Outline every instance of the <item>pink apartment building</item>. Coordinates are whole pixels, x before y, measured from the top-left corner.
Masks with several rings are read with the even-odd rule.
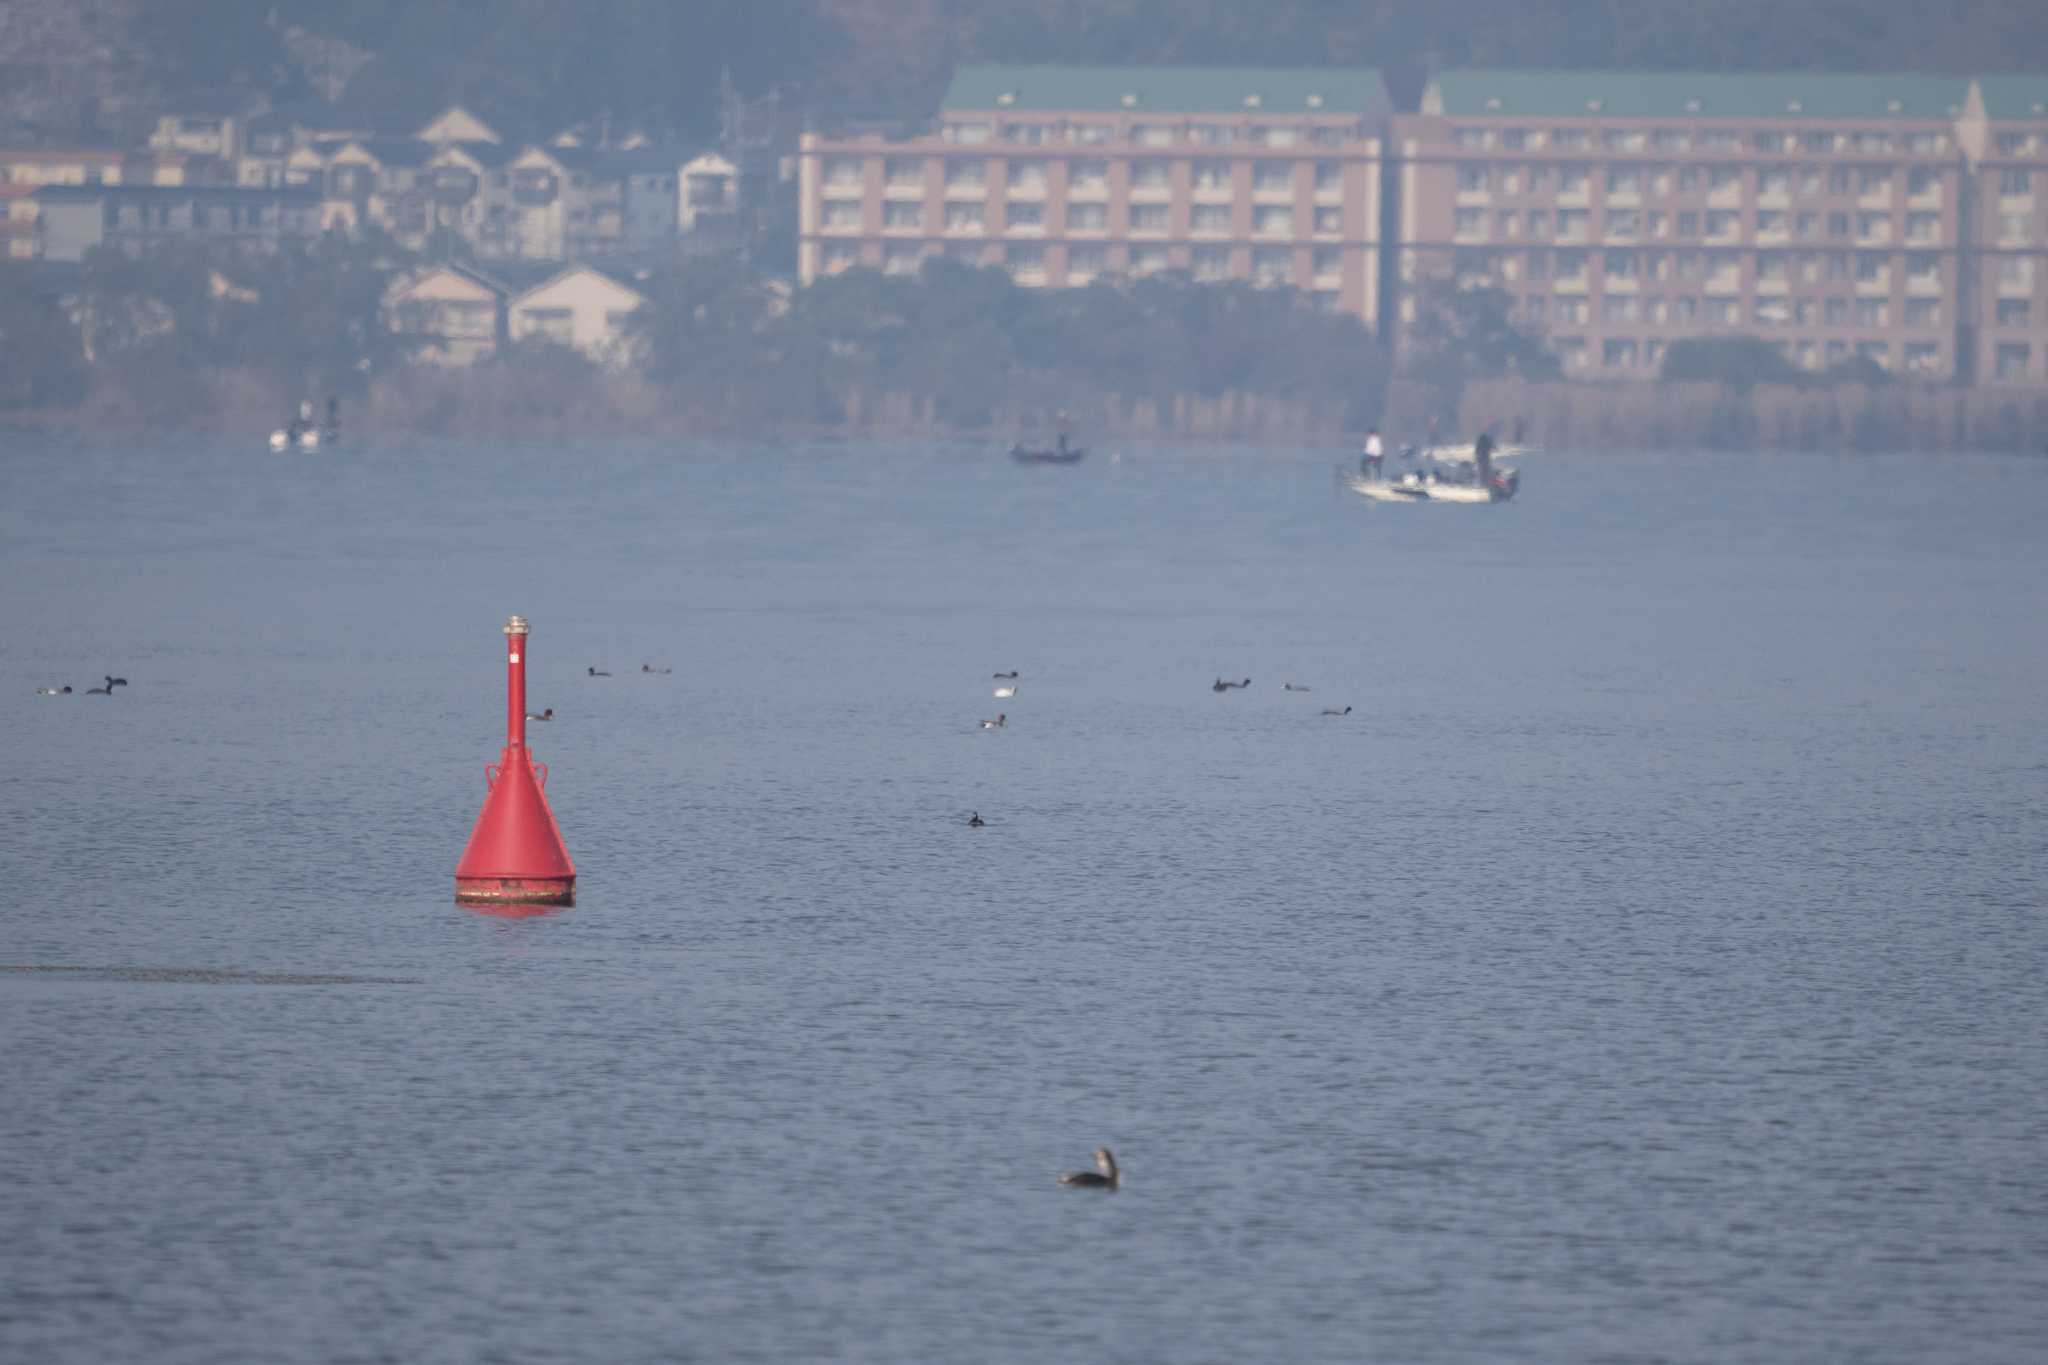
[[[799,273],[802,283],[858,265],[907,274],[933,256],[1007,269],[1021,286],[1078,287],[1103,276],[1181,271],[1203,281],[1240,280],[1299,288],[1326,307],[1373,322],[1379,311],[1382,140],[1389,107],[1383,83],[1372,69],[1235,69],[967,65],[957,72],[931,130],[912,137],[805,135],[800,148]]]
[[[1961,348],[1970,321],[1959,312],[1968,244],[1967,169],[1957,136],[1970,82],[1926,76],[1468,70],[1442,74],[1427,86],[1419,113],[1393,119],[1399,182],[1398,275],[1404,289],[1433,274],[1496,285],[1513,294],[1520,318],[1545,332],[1571,377],[1654,378],[1669,342],[1685,336],[1742,335],[1771,339],[1799,367],[1818,371],[1860,355],[1895,372],[1946,378],[1969,366]]]

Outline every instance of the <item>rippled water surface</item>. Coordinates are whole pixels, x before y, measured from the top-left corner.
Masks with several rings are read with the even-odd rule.
[[[30,1361],[2030,1361],[2048,1357],[2048,461],[1541,457],[1504,508],[1382,508],[1334,492],[1330,452],[1135,448],[1070,469],[1018,469],[978,446],[356,448],[304,459],[203,444],[123,449],[11,438],[0,445],[0,695],[10,702],[0,812],[0,1359]],[[534,745],[581,877],[573,911],[512,921],[454,907],[450,876],[502,738],[502,620],[530,617]],[[1109,1196],[1054,1185],[1104,1142],[1128,1180]],[[107,671],[132,680],[111,699],[81,695]],[[991,673],[1016,668],[1019,696],[993,699]]]

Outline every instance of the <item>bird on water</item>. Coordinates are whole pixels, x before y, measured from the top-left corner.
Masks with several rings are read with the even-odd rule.
[[[101,688],[93,689],[88,689],[85,695],[111,696],[114,688],[110,685]]]
[[[1218,677],[1212,685],[1212,691],[1219,693],[1231,690],[1248,688],[1251,681],[1248,677],[1240,682],[1231,682]]]
[[[1093,1155],[1097,1170],[1068,1172],[1059,1177],[1059,1184],[1070,1187],[1118,1189],[1120,1182],[1120,1173],[1113,1154],[1109,1148],[1105,1146],[1096,1148]]]
[[[130,685],[127,679],[116,677],[112,675],[103,675],[110,693],[112,688],[120,686]]]
[[[539,713],[530,712],[526,713],[526,718],[533,721],[542,722],[551,721],[555,714],[550,706]]]
[[[994,730],[1006,727],[1006,713],[1000,713],[993,719],[983,719],[980,723],[980,728],[984,730]]]
[[[663,667],[657,668],[649,664],[643,663],[640,671],[644,674],[656,674],[663,675],[672,674],[672,667]]]
[[[1013,683],[995,688],[993,694],[997,699],[1012,698],[1017,695],[1017,685]]]
[[[980,817],[978,812],[974,812],[967,823],[969,827],[976,828],[981,828],[986,826],[987,822]]]
[[[598,670],[592,665],[587,668],[587,675],[591,677],[609,677],[613,675],[607,671]]]
[[[73,690],[71,686],[66,685],[61,687],[43,687],[37,689],[37,695],[42,696],[53,696],[70,695]]]
[[[1311,688],[1305,685],[1296,685],[1291,682],[1287,682],[1283,684],[1283,691],[1305,693],[1311,691]]]
[[[1011,670],[1006,672],[997,672],[992,675],[993,679],[998,680],[1017,680],[1019,676],[1018,670]]]
[[[1340,709],[1334,708],[1326,708],[1320,713],[1325,716],[1344,716],[1350,714],[1353,708],[1348,705]]]

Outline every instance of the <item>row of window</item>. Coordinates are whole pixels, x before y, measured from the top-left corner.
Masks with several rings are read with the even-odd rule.
[[[1251,235],[1292,237],[1300,219],[1291,205],[1255,205],[1250,208],[1249,228]],[[1234,233],[1233,206],[1225,204],[1193,204],[1186,215],[1190,235],[1226,236]],[[1068,233],[1102,233],[1110,230],[1107,204],[1068,202],[1059,216],[1062,230]],[[1171,231],[1171,209],[1166,203],[1128,205],[1127,214],[1128,231],[1134,235],[1165,235]],[[882,204],[881,226],[884,231],[925,231],[928,218],[925,205],[915,201],[890,201]],[[945,232],[979,232],[987,229],[987,205],[976,200],[945,203],[942,224]],[[1024,201],[1005,204],[1003,216],[1006,232],[1044,232],[1050,218],[1043,203]],[[828,201],[823,205],[822,226],[827,232],[857,232],[863,229],[862,205],[857,201]],[[1315,206],[1307,220],[1312,233],[1321,236],[1341,235],[1344,228],[1343,210],[1336,206]]]
[[[1500,270],[1509,277],[1579,279],[1593,269],[1610,279],[1738,280],[1743,262],[1749,260],[1755,280],[1766,283],[1881,283],[1889,281],[1892,252],[1807,253],[1770,251],[1696,251],[1539,249],[1522,252],[1460,250],[1454,260],[1460,275]],[[1904,275],[1909,282],[1933,285],[1941,282],[1940,252],[1904,253]],[[2010,274],[2013,282],[2032,282],[2032,259],[2027,257],[2002,258],[1999,268],[2001,279]]]
[[[1228,247],[1195,247],[1190,250],[1187,267],[1196,280],[1250,279],[1265,284],[1290,284],[1297,281],[1297,262],[1291,249],[1252,248],[1239,265]],[[951,244],[939,253],[967,263],[1003,265],[1020,276],[1045,276],[1051,258],[1041,244],[984,244]],[[1111,256],[1105,246],[1079,244],[1066,247],[1064,261],[1067,275],[1091,278],[1111,270]],[[1335,249],[1319,249],[1310,255],[1306,279],[1319,288],[1332,289],[1342,281],[1342,257]],[[1133,246],[1128,251],[1129,274],[1150,274],[1174,268],[1166,247]],[[915,271],[930,253],[916,244],[886,244],[883,253],[884,270]],[[860,264],[860,252],[853,243],[827,243],[822,251],[822,265],[827,274]]]
[[[1249,182],[1254,193],[1295,192],[1303,176],[1317,193],[1337,192],[1342,188],[1342,164],[1335,161],[1296,162],[1288,161],[1235,162],[1208,158],[1177,162],[1156,158],[1140,158],[1127,163],[1128,184],[1135,190],[1166,190],[1171,189],[1175,164],[1181,167],[1195,190],[1234,190],[1236,167],[1249,166]],[[991,181],[988,159],[947,158],[942,185],[948,190],[982,190]],[[1081,158],[1065,162],[1068,191],[1108,191],[1112,163],[1105,159]],[[927,185],[926,158],[886,158],[883,164],[883,184],[894,190],[923,190]],[[1009,189],[1043,192],[1051,183],[1048,159],[1026,158],[1005,161]],[[864,162],[860,157],[827,157],[822,165],[823,182],[828,190],[854,190],[864,186]]]
[[[1595,236],[1588,209],[1493,209],[1465,206],[1454,210],[1453,231],[1460,239],[1526,237],[1533,240],[1586,241]],[[1610,240],[1693,238],[1737,240],[1744,235],[1744,214],[1734,210],[1683,211],[1675,214],[1609,207],[1603,213],[1598,236]],[[1894,220],[1890,214],[1832,212],[1823,217],[1817,213],[1758,210],[1754,216],[1753,234],[1762,240],[1774,237],[1816,241],[1825,239],[1876,244],[1893,241]],[[1934,212],[1906,212],[1899,239],[1913,243],[1938,245],[1942,237],[1942,215]],[[2027,215],[2002,215],[1999,241],[2025,241],[2032,225]]]
[[[1597,182],[1610,194],[1730,193],[1752,184],[1757,197],[1889,195],[1901,172],[1895,167],[1881,165],[1847,166],[1674,166],[1665,163],[1605,164],[1596,169],[1592,163],[1568,162],[1555,164],[1469,162],[1456,165],[1456,187],[1460,193],[1548,194],[1554,185],[1558,194],[1587,194]],[[1931,167],[1908,167],[1903,171],[1908,198],[1939,194],[1944,172]],[[2031,194],[2031,177],[2027,168],[2010,168],[1999,173],[2000,192],[2007,196]]]
[[[1893,368],[1893,349],[1889,342],[1809,339],[1779,343],[1779,349],[1790,363],[1807,370],[1838,366],[1856,355],[1887,369]],[[1601,367],[1609,370],[1658,369],[1663,361],[1666,345],[1663,339],[1605,338],[1600,343]],[[1897,353],[1905,373],[1930,375],[1941,373],[1942,357],[1939,342],[1905,342]],[[1585,338],[1561,337],[1550,340],[1567,370],[1588,368],[1592,356]]]
[[[1596,139],[1592,130],[1583,127],[1531,128],[1520,126],[1464,125],[1452,129],[1452,144],[1467,151],[1488,149],[1574,151],[1598,146],[1614,152],[1677,152],[1686,151],[1832,154],[1839,153],[1866,154],[1902,151],[1914,154],[1946,153],[1950,145],[1949,134],[1928,129],[1909,132],[1808,130],[1801,132],[1761,129],[1745,134],[1729,128],[1660,128],[1618,127],[1602,129]]]
[[[1746,306],[1736,298],[1691,295],[1647,296],[1625,294],[1604,296],[1596,306],[1587,297],[1530,295],[1519,301],[1517,312],[1528,323],[1585,324],[1596,318],[1605,324],[1657,324],[1734,326],[1746,322],[1765,328],[1780,326],[1886,328],[1893,324],[1894,311],[1889,300],[1878,298],[1789,299],[1781,296],[1755,297]],[[1939,299],[1908,299],[1897,316],[1903,326],[1929,328],[1943,326]],[[2031,317],[2024,301],[2001,301],[2018,305],[2016,309],[1999,308],[1997,326],[2029,327]]]
[[[1122,126],[1109,122],[1007,121],[998,127],[984,121],[946,121],[941,130],[945,140],[963,145],[978,145],[997,140],[1020,146],[1059,145],[1104,145],[1124,140],[1144,147],[1167,147],[1183,143],[1213,147],[1241,145],[1252,147],[1337,146],[1367,136],[1362,124],[1260,123],[1245,125],[1198,121],[1141,121]]]

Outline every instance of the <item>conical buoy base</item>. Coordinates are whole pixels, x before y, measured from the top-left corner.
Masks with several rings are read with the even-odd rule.
[[[490,778],[490,786],[479,818],[455,872],[456,900],[461,903],[503,905],[572,905],[576,871],[543,793],[545,768],[537,769],[523,747],[508,747]]]

